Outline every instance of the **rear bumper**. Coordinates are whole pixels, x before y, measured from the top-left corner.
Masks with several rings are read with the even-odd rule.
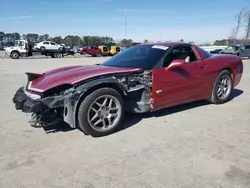
[[[13,98],[13,102],[15,105],[16,110],[21,110],[26,113],[36,113],[40,112],[44,110],[44,108],[43,104],[39,101],[34,100],[28,97],[27,96],[24,92],[23,87],[22,87],[18,89]]]

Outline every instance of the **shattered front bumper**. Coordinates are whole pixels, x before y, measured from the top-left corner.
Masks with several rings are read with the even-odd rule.
[[[34,115],[35,114],[37,118],[39,123],[43,122],[43,124],[47,123],[46,124],[54,122],[58,122],[57,118],[58,119],[62,120],[67,123],[73,128],[77,127],[76,126],[75,115],[75,109],[76,105],[75,100],[76,102],[79,98],[79,93],[77,94],[72,93],[74,92],[66,92],[62,95],[54,96],[50,96],[43,98],[39,98],[39,95],[31,93],[25,91],[24,87],[20,87],[16,92],[13,98],[13,102],[15,105],[16,110],[20,110],[25,113],[30,113]]]
[[[22,87],[18,89],[13,98],[13,102],[15,105],[16,110],[21,110],[26,113],[37,113],[42,111],[44,107],[43,103],[37,100],[34,100],[29,97],[25,94],[24,89],[23,87]]]

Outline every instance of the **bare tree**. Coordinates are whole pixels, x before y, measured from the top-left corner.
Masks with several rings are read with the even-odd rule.
[[[234,32],[233,33],[233,34],[232,38],[235,40],[237,40],[238,34],[241,24],[243,17],[244,19],[245,8],[241,9],[239,13],[237,13],[235,17],[236,21],[236,27]]]
[[[233,30],[232,28],[231,35],[229,38],[229,40],[234,41],[238,40],[237,39],[237,38],[236,34],[237,36],[236,32],[236,28],[234,28]]]
[[[245,40],[248,41],[246,40],[250,39],[250,11],[244,13],[246,14],[244,15],[246,20],[246,30],[245,33],[246,31],[245,36]]]

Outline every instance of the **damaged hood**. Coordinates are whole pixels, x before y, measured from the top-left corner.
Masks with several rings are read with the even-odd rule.
[[[97,65],[93,65],[89,66],[73,66],[60,68],[45,72],[46,73],[40,74],[35,74],[38,75],[36,79],[32,80],[28,85],[28,90],[41,93],[48,90],[65,84],[69,84],[74,85],[85,80],[100,76],[123,73],[136,72],[140,70],[139,68],[128,68],[116,67],[112,67]]]

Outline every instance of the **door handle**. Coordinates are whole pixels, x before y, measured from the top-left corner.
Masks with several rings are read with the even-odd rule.
[[[200,68],[202,69],[207,68],[207,65],[201,65]]]
[[[162,90],[157,90],[156,92],[158,95],[162,93]]]

